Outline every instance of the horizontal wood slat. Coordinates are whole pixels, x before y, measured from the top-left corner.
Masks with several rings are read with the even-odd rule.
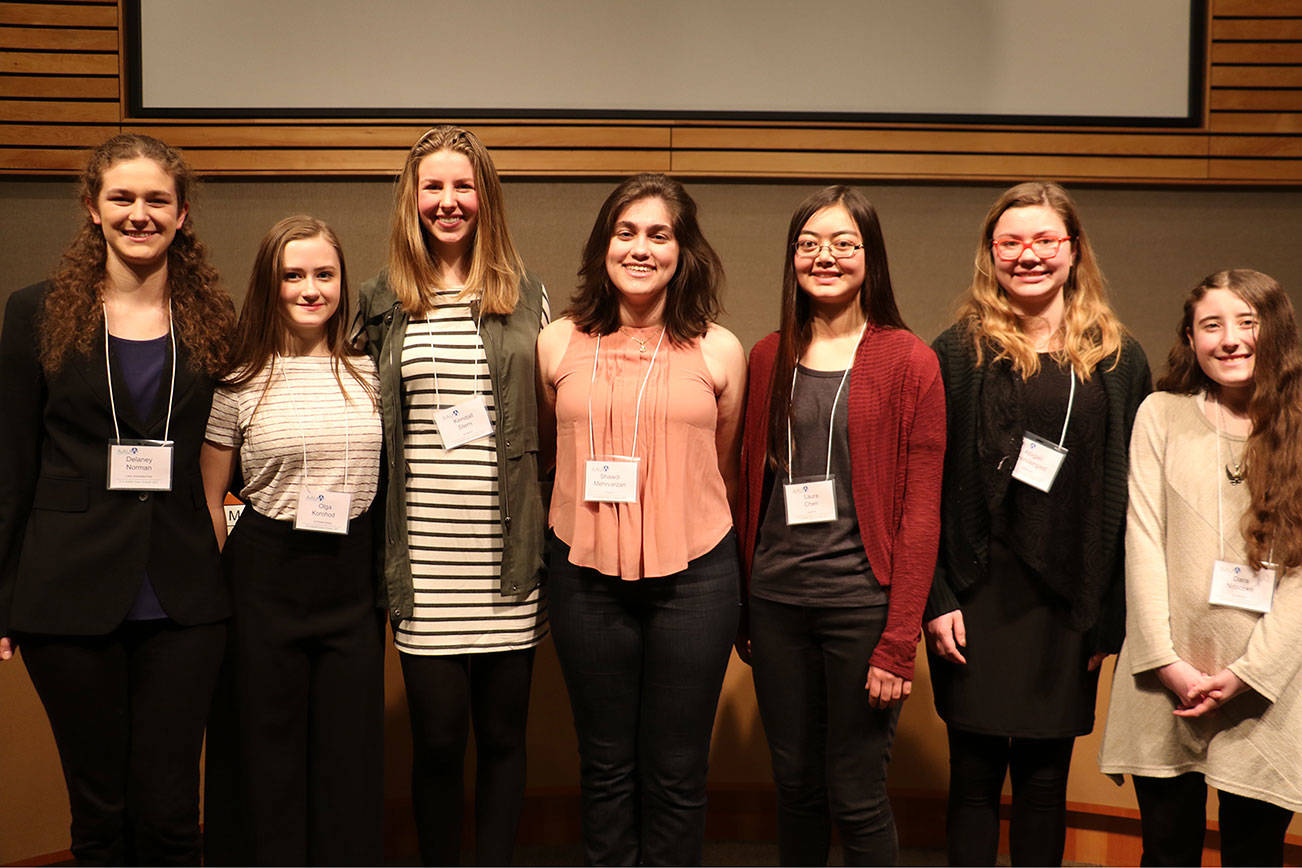
[[[1218,41],[1244,40],[1251,41],[1296,40],[1302,39],[1302,19],[1225,19],[1214,22],[1211,31],[1212,39]]]
[[[94,102],[64,101],[0,100],[0,121],[27,123],[118,123],[120,119],[120,105],[115,101]]]
[[[1213,111],[1240,110],[1253,111],[1302,111],[1302,90],[1250,90],[1216,89],[1211,92],[1210,106]]]
[[[1275,182],[1302,182],[1302,160],[1248,160],[1214,159],[1209,162],[1209,169],[1213,177],[1232,181]]]
[[[241,125],[137,124],[129,129],[164,139],[178,147],[323,148],[409,148],[427,130],[429,126],[296,125]],[[532,127],[481,127],[469,124],[489,148],[529,147],[609,149],[613,148],[666,149],[670,146],[669,130],[663,127],[621,127],[587,126],[540,128]]]
[[[1235,17],[1302,16],[1302,0],[1213,0],[1211,10],[1212,18]]]
[[[1269,113],[1265,112],[1245,113],[1213,112],[1210,119],[1210,128],[1213,134],[1232,133],[1266,133],[1302,135],[1302,113]]]
[[[1288,136],[1221,136],[1212,139],[1210,152],[1212,157],[1295,158],[1302,158],[1302,137]]]
[[[0,51],[0,74],[7,73],[47,75],[118,75],[118,56],[109,54],[30,52]]]
[[[0,24],[12,24],[33,26],[94,27],[116,28],[118,19],[116,4],[93,5],[49,2],[23,3],[0,2]]]
[[[39,28],[0,26],[0,49],[16,49],[50,51],[116,52],[118,48],[118,34],[116,29]]]
[[[47,99],[73,99],[86,100],[117,99],[119,95],[119,85],[117,77],[27,76],[0,76],[0,97],[8,98]]]
[[[392,175],[400,168],[407,148],[388,150],[239,150],[186,148],[186,156],[196,170],[206,173],[252,175],[292,172],[315,175],[379,174]],[[575,174],[620,175],[648,171],[670,171],[670,156],[666,151],[601,151],[500,149],[493,152],[494,162],[502,173],[537,174]]]
[[[690,127],[673,129],[673,144],[676,149],[704,149],[708,148],[774,150],[848,150],[898,152],[1078,154],[1178,156],[1204,156],[1207,152],[1206,136],[1201,134],[1125,134],[946,131],[942,134],[925,130],[769,129]]]
[[[1214,67],[1211,72],[1211,84],[1212,88],[1227,87],[1248,87],[1263,88],[1302,87],[1302,67],[1296,66],[1273,65],[1269,66],[1222,66]]]
[[[1213,64],[1295,64],[1302,63],[1302,42],[1214,42],[1211,49],[1211,59]]]
[[[84,125],[0,124],[0,146],[25,147],[92,147],[118,133],[119,129],[116,125]]]

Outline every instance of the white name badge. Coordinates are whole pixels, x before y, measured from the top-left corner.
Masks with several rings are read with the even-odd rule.
[[[787,525],[795,525],[835,521],[837,517],[836,492],[833,478],[818,479],[788,483],[783,485]]]
[[[112,490],[143,491],[170,491],[172,486],[172,466],[173,442],[156,440],[122,440],[108,444],[108,472],[107,489]]]
[[[1067,450],[1028,431],[1024,435],[1021,450],[1016,464],[1012,472],[1012,477],[1045,493],[1049,492],[1067,455]]]
[[[347,534],[351,504],[351,497],[349,493],[323,490],[312,490],[305,486],[301,486],[294,523],[294,529],[337,534]]]
[[[638,501],[638,470],[640,458],[619,456],[614,457],[586,460],[585,468],[584,500],[588,502],[602,502],[633,503]]]
[[[445,450],[453,450],[465,444],[492,434],[492,424],[482,396],[477,395],[451,407],[436,411],[434,415],[435,422],[444,445]]]
[[[1234,607],[1265,614],[1271,610],[1275,585],[1275,570],[1266,568],[1258,571],[1246,565],[1217,560],[1214,564],[1209,600],[1211,604]]]

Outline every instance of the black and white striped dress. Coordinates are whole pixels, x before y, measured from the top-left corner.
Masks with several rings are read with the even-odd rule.
[[[438,290],[435,303],[424,319],[413,319],[408,325],[401,353],[405,455],[408,466],[407,489],[408,546],[415,594],[414,616],[399,623],[394,635],[400,651],[416,654],[462,654],[524,649],[537,645],[547,633],[545,605],[539,587],[519,596],[500,595],[502,541],[495,434],[446,451],[433,418],[436,411],[481,394],[496,432],[496,414],[486,356],[467,302],[458,300],[462,288]],[[545,293],[543,324],[548,316]]]

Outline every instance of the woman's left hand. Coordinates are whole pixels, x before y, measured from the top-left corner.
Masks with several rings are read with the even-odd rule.
[[[912,682],[888,671],[870,665],[865,689],[868,691],[870,704],[873,708],[884,709],[897,702],[901,702],[909,696],[911,692]]]
[[[1186,708],[1176,708],[1173,713],[1182,717],[1200,717],[1218,708],[1249,688],[1247,685],[1229,669],[1223,669],[1214,675],[1205,676],[1196,683],[1195,688],[1202,695],[1194,704]]]

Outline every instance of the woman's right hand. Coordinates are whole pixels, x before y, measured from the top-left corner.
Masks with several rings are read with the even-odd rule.
[[[6,661],[11,659],[17,648],[17,642],[9,637],[0,637],[0,661]]]
[[[1157,669],[1158,678],[1167,689],[1175,695],[1179,708],[1189,708],[1201,699],[1200,683],[1207,675],[1181,659]]]
[[[961,610],[956,609],[927,622],[925,628],[930,644],[934,652],[951,662],[965,665],[966,661],[960,649],[966,647],[966,635],[964,622]]]

